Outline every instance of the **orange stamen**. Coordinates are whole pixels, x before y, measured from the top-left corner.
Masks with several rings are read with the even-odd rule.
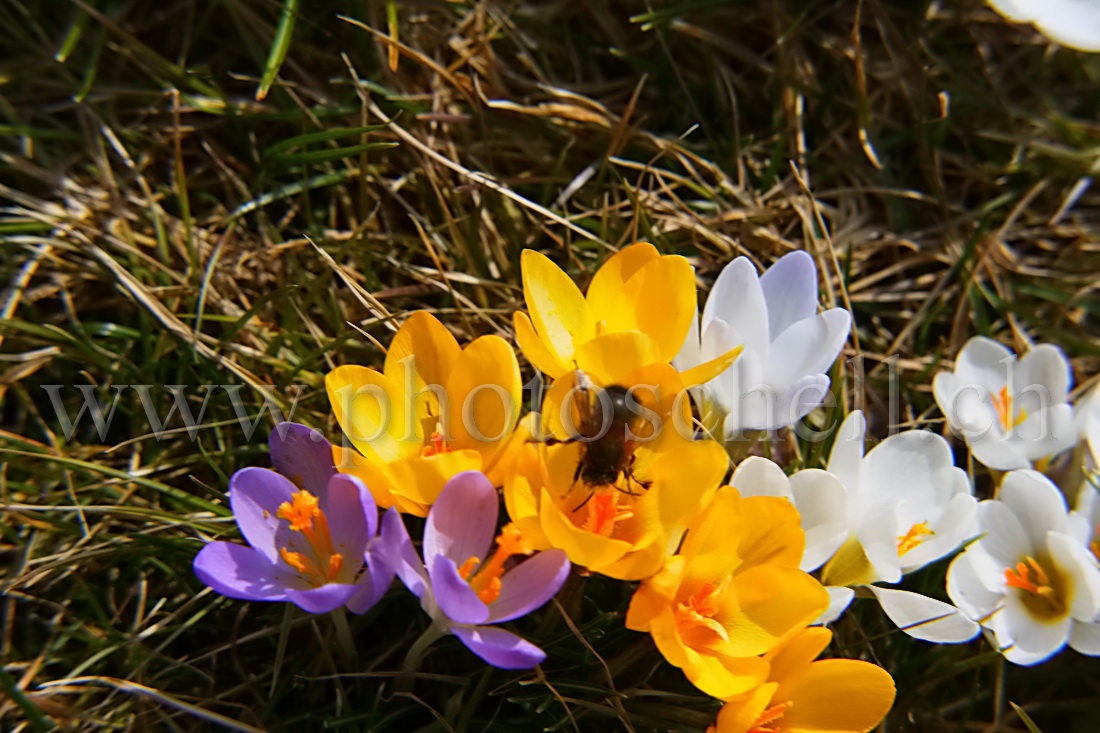
[[[767,726],[779,719],[793,706],[793,702],[784,702],[769,707],[762,713],[748,733],[774,733],[776,729]]]
[[[588,514],[582,526],[586,530],[602,537],[610,537],[617,523],[633,517],[633,513],[630,509],[618,507],[618,502],[622,492],[614,491],[595,494],[588,502]]]
[[[677,626],[683,636],[695,637],[696,643],[703,645],[714,643],[719,639],[728,643],[729,635],[725,627],[714,617],[720,611],[720,599],[728,581],[718,586],[708,583],[704,583],[697,594],[690,596],[686,603],[678,603],[674,615]],[[703,639],[690,632],[702,631]]]
[[[935,535],[934,531],[930,530],[927,522],[922,522],[913,525],[906,534],[898,537],[898,554],[900,557],[918,546],[924,541],[924,537],[930,535]]]
[[[292,552],[287,548],[280,548],[280,555],[285,562],[318,586],[331,582],[336,578],[343,566],[343,555],[335,552],[326,515],[318,506],[318,499],[309,492],[303,489],[293,494],[290,502],[282,502],[277,511],[277,517],[288,521],[291,530],[302,533],[310,544],[315,558],[310,558],[300,552]]]
[[[1021,409],[1018,415],[1014,416],[1014,400],[1013,396],[1009,394],[1007,384],[995,395],[991,395],[993,404],[997,413],[1003,431],[1008,432],[1023,422],[1027,416],[1026,410]]]
[[[437,422],[436,426],[436,430],[431,433],[430,440],[431,445],[425,445],[421,450],[421,457],[429,457],[451,451],[446,446],[445,436],[441,424]]]
[[[1049,600],[1055,600],[1055,592],[1052,586],[1048,575],[1034,558],[1027,556],[1024,561],[1018,562],[1014,569],[1010,568],[1005,570],[1005,576],[1006,584],[1040,596]],[[1035,574],[1035,582],[1029,577],[1032,570]]]
[[[496,541],[496,548],[492,555],[479,567],[471,579],[470,574],[478,559],[474,556],[465,561],[459,571],[460,575],[469,582],[470,586],[484,603],[490,604],[496,600],[502,587],[500,578],[504,571],[505,562],[513,555],[526,555],[533,551],[516,525],[510,522],[503,527]]]

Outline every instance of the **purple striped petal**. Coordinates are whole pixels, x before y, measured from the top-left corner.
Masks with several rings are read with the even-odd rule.
[[[759,279],[767,306],[770,335],[772,339],[795,323],[814,315],[817,311],[818,295],[818,285],[816,267],[812,255],[802,250],[798,250],[781,257]]]
[[[547,656],[540,648],[505,630],[486,626],[476,627],[456,627],[451,629],[452,633],[459,638],[467,648],[486,662],[500,669],[528,669],[540,664]]]
[[[331,476],[336,473],[334,466],[332,447],[320,432],[297,423],[281,422],[274,427],[269,437],[269,448],[273,468],[298,486],[319,497],[324,494]]]
[[[446,556],[436,555],[429,568],[432,590],[439,608],[449,620],[462,624],[477,624],[486,622],[489,617],[489,609],[467,582],[460,576],[454,563]]]
[[[286,600],[286,589],[282,582],[282,578],[270,560],[262,552],[249,547],[221,541],[206,544],[196,556],[193,562],[193,569],[198,579],[218,593],[228,597],[246,600],[281,601]]]
[[[280,504],[290,501],[296,487],[290,480],[276,472],[265,468],[250,467],[235,472],[229,482],[230,505],[240,530],[250,545],[264,554],[273,564],[279,559],[276,533],[285,522],[278,519],[277,514]]]
[[[288,589],[286,593],[287,600],[292,602],[304,611],[317,614],[330,612],[346,604],[359,589],[357,585],[336,583],[330,583],[323,586],[306,590],[300,590]]]
[[[413,545],[400,515],[395,508],[390,508],[383,517],[381,533],[373,549],[393,570],[407,588],[419,598],[423,598],[426,592],[431,593],[428,574]]]
[[[464,471],[451,478],[444,487],[429,514],[423,537],[424,564],[431,569],[437,554],[449,558],[458,567],[471,557],[485,560],[496,529],[499,504],[497,491],[484,475],[477,471]]]
[[[538,553],[505,573],[501,579],[502,584],[500,594],[497,599],[490,607],[489,622],[494,623],[508,621],[524,615],[542,606],[554,596],[568,577],[571,566],[566,553],[558,548]]]

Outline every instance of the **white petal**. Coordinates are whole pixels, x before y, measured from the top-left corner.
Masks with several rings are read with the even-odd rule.
[[[1053,562],[1065,573],[1070,576],[1072,585],[1072,596],[1070,600],[1070,613],[1075,620],[1088,623],[1096,621],[1100,615],[1100,570],[1097,566],[1096,559],[1085,546],[1076,542],[1070,536],[1057,532],[1049,532],[1047,538],[1047,542]]]
[[[847,520],[847,494],[845,488],[835,476],[819,469],[804,469],[790,477],[789,482],[796,506],[800,514],[802,526],[806,533],[806,546],[800,567],[805,573],[815,570],[827,561],[843,544],[850,532]]]
[[[1067,615],[1062,619],[1054,622],[1040,621],[1033,616],[1016,594],[1007,594],[1005,598],[1002,621],[1011,636],[1012,648],[1004,650],[1005,657],[1012,663],[1028,666],[1045,661],[1059,652],[1066,645],[1074,622],[1071,616]],[[1007,640],[998,638],[1002,643]]]
[[[1029,411],[1066,402],[1072,382],[1072,368],[1065,354],[1060,347],[1049,344],[1042,344],[1033,348],[1020,358],[1014,375],[1015,379],[1012,390],[1021,407],[1026,407]],[[1027,403],[1034,396],[1048,401],[1035,407]]]
[[[833,586],[826,586],[830,601],[829,607],[811,624],[816,625],[823,625],[831,623],[839,617],[850,604],[854,597],[855,592],[852,588]]]
[[[785,255],[778,260],[761,275],[760,283],[768,310],[770,335],[774,338],[796,322],[814,315],[817,311],[818,295],[818,284],[816,268],[812,255],[802,250],[798,250]]]
[[[753,388],[745,388],[737,416],[738,427],[748,430],[774,430],[791,425],[810,413],[824,401],[828,393],[830,381],[825,374],[806,376],[790,384],[759,383]]]
[[[1003,471],[1010,471],[1031,467],[1031,463],[1023,451],[1021,443],[1008,441],[1000,435],[998,431],[991,430],[979,439],[972,441],[968,441],[974,459],[986,466],[993,469]]]
[[[977,510],[979,527],[984,533],[977,543],[1002,569],[1011,568],[1025,556],[1034,556],[1038,547],[1045,547],[1045,531],[1039,545],[1034,544],[1022,521],[1009,506],[998,500],[987,500],[980,503]]]
[[[973,620],[988,625],[996,610],[1002,603],[1003,593],[990,587],[998,578],[1003,578],[1003,570],[993,563],[987,554],[973,546],[953,560],[947,572],[946,585],[948,596],[964,614]]]
[[[789,480],[780,467],[772,461],[758,456],[751,456],[742,461],[737,467],[729,482],[743,496],[765,496],[786,498],[792,502],[794,498]]]
[[[856,528],[856,533],[867,557],[874,569],[875,581],[890,583],[900,582],[902,574],[898,548],[899,529],[897,515],[897,506],[893,502],[876,500],[863,508],[861,520]]]
[[[701,355],[701,340],[698,309],[696,309],[687,335],[679,351],[672,361],[672,365],[679,371],[684,371],[704,362]]]
[[[747,348],[766,355],[770,341],[768,329],[768,314],[763,292],[753,264],[745,257],[738,257],[723,268],[715,282],[704,307],[703,318],[704,333],[708,323],[716,319],[725,321],[741,335]]]
[[[767,362],[765,378],[769,383],[780,385],[793,382],[806,376],[825,372],[836,359],[850,333],[851,317],[846,310],[837,308],[799,321],[779,334],[774,333]]]
[[[1076,445],[1078,437],[1073,414],[1073,408],[1067,404],[1061,404],[1037,413],[1029,414],[1025,421],[1018,426],[1014,432],[1018,438],[1022,452],[1032,461],[1055,455]]]
[[[932,535],[901,557],[903,573],[908,574],[955,551],[964,541],[974,536],[977,532],[976,519],[977,500],[969,494],[956,494],[948,503],[941,515],[929,524]]]
[[[867,586],[875,595],[887,616],[903,631],[914,638],[936,643],[960,643],[973,639],[980,632],[980,625],[965,617],[955,606],[918,594],[906,591]]]
[[[954,466],[953,457],[950,447],[942,437],[925,430],[910,430],[891,436],[868,452],[863,462],[860,481],[863,486],[874,487],[875,495],[883,500],[924,507],[939,502],[946,502],[947,494],[954,486],[954,477],[950,483],[942,482],[941,474]]]
[[[1039,30],[1051,39],[1065,46],[1082,51],[1095,52],[1100,51],[1100,8],[1091,0],[1040,0],[989,0],[990,4],[1000,13],[1012,20],[1034,23]]]
[[[991,394],[998,394],[1008,383],[1010,373],[1016,362],[1015,354],[1003,344],[988,338],[979,336],[969,339],[956,359],[955,374],[959,381],[959,386],[976,385],[981,387]]]
[[[1028,534],[1030,544],[1034,548],[1046,548],[1047,531],[1063,532],[1067,524],[1067,509],[1064,497],[1058,488],[1044,475],[1032,470],[1012,471],[1005,476],[1000,487],[999,498],[1014,514]]]
[[[866,422],[862,412],[857,410],[850,413],[838,430],[830,455],[827,467],[828,471],[839,478],[847,489],[851,505],[860,490],[860,468],[863,460],[866,428]]]
[[[1086,623],[1077,621],[1073,625],[1069,641],[1070,647],[1082,654],[1090,656],[1100,656],[1100,622]]]

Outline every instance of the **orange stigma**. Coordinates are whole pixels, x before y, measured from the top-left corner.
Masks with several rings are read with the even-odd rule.
[[[429,457],[451,451],[446,445],[445,435],[441,424],[437,422],[436,429],[430,434],[430,444],[424,446],[421,450],[421,457]]]
[[[1065,612],[1066,604],[1061,592],[1057,589],[1049,574],[1035,558],[1027,556],[1013,568],[1005,569],[1005,581],[1007,586],[1025,591],[1024,602],[1032,611],[1043,616],[1058,616]]]
[[[721,610],[720,601],[729,579],[717,586],[710,583],[703,583],[698,592],[687,599],[686,603],[678,603],[674,613],[674,618],[681,635],[689,646],[700,647],[708,647],[720,642],[729,643],[729,635],[727,630],[715,617]]]
[[[290,502],[282,502],[277,511],[277,518],[288,521],[291,530],[302,533],[310,544],[314,558],[300,552],[293,552],[285,547],[279,550],[282,559],[315,585],[319,586],[335,580],[343,566],[343,555],[335,552],[325,514],[319,507],[317,498],[304,489],[293,494]]]
[[[618,503],[621,492],[616,490],[593,495],[587,502],[588,514],[581,528],[602,537],[611,537],[617,523],[633,517],[633,513],[630,509],[618,507]]]
[[[1008,432],[1023,422],[1027,416],[1026,410],[1021,409],[1018,415],[1014,415],[1014,400],[1013,396],[1009,394],[1007,384],[995,395],[991,395],[993,404],[996,410],[1003,431]]]
[[[924,541],[924,537],[936,534],[928,528],[928,522],[920,522],[912,526],[905,535],[899,536],[897,547],[899,557],[905,554],[918,546]]]
[[[512,522],[503,527],[496,541],[496,549],[487,560],[479,565],[479,557],[469,557],[458,570],[461,577],[466,580],[482,602],[489,604],[493,603],[499,595],[501,587],[501,577],[504,571],[504,565],[508,558],[514,555],[529,555],[533,550],[525,541],[519,529]]]
[[[762,713],[748,733],[775,733],[778,729],[770,727],[770,724],[778,720],[793,706],[793,702],[784,702],[769,707]]]

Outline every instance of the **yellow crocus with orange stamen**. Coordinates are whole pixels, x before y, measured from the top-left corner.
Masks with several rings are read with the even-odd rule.
[[[831,639],[831,631],[814,626],[806,629],[763,656],[768,666],[767,681],[747,692],[729,699],[719,713],[716,723],[707,733],[819,733],[824,730],[839,733],[864,733],[879,723],[893,705],[895,686],[889,673],[874,664],[850,659],[830,659],[814,661]]]
[[[663,655],[705,693],[724,699],[747,692],[766,681],[769,664],[761,657],[813,621],[828,605],[828,593],[820,583],[798,568],[805,543],[797,511],[786,499],[774,497],[743,497],[729,486],[720,488],[712,501],[689,523],[682,547],[659,574],[644,581],[632,599],[625,623],[629,629],[649,632]]]
[[[652,244],[639,243],[623,248],[604,263],[594,275],[585,296],[569,276],[545,256],[531,249],[522,253],[522,275],[525,299],[530,315],[518,311],[514,315],[516,339],[525,356],[537,368],[555,380],[574,369],[599,373],[602,354],[585,347],[600,335],[614,335],[621,351],[620,362],[632,357],[634,367],[655,362],[671,362],[683,344],[696,314],[697,296],[693,269],[683,256],[661,255]],[[740,352],[740,348],[686,372],[683,380],[690,386],[708,381],[725,369]]]
[[[447,329],[431,314],[415,311],[395,334],[381,371],[348,364],[327,374],[325,384],[336,418],[355,450],[334,448],[337,469],[360,477],[369,486],[381,507],[395,506],[403,512],[424,516],[448,479],[465,470],[481,470],[500,483],[498,460],[518,418],[521,385],[518,364],[513,350],[500,336],[482,335],[462,349]]]

